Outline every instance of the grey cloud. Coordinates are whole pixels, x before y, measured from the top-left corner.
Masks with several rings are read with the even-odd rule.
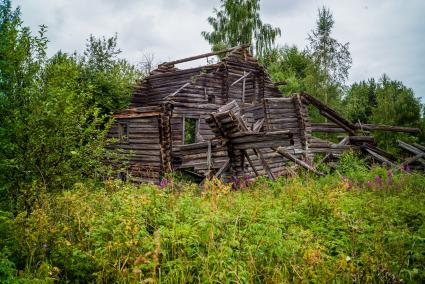
[[[144,53],[154,53],[157,62],[174,59],[208,51],[209,47],[200,35],[202,30],[210,30],[206,18],[212,14],[213,7],[219,7],[220,1],[200,0],[159,0],[155,1],[141,0],[76,0],[72,1],[64,0],[18,0],[13,2],[21,6],[24,21],[34,32],[41,23],[49,26],[48,36],[50,40],[49,55],[60,49],[70,52],[75,50],[82,51],[85,47],[85,41],[89,34],[111,36],[117,31],[120,47],[123,51],[122,56],[135,63],[142,61]],[[412,87],[417,95],[425,97],[425,82],[423,74],[425,67],[425,26],[421,17],[425,9],[425,1],[417,0],[406,1],[398,0],[379,1],[371,0],[306,0],[302,1],[276,0],[261,0],[261,14],[264,21],[282,29],[282,37],[277,41],[281,45],[295,45],[305,48],[307,35],[315,25],[318,7],[325,5],[331,9],[335,18],[334,36],[341,42],[349,42],[353,60],[350,82],[379,76],[384,72],[389,74],[391,78],[403,81],[407,86]]]

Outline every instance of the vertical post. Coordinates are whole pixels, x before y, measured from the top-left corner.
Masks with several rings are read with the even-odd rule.
[[[304,155],[303,155],[306,160],[308,160],[308,144],[306,132],[306,121],[303,106],[299,94],[294,95],[292,98],[295,108],[296,114],[297,114],[300,131],[300,142],[304,149]]]
[[[242,102],[244,105],[245,101],[245,88],[246,80],[245,75],[246,77],[246,71],[244,71],[243,74],[244,78],[243,78],[242,93]],[[243,108],[243,105],[242,106]]]
[[[167,103],[161,105],[161,113],[158,117],[158,128],[160,144],[160,173],[159,177],[161,178],[167,172],[172,171],[172,150],[171,127],[172,105]]]
[[[185,117],[183,114],[182,119],[182,143],[180,144],[184,145],[185,143]]]
[[[207,178],[210,178],[211,172],[211,163],[212,165],[211,160],[211,142],[209,139],[207,143],[208,147],[207,154]]]

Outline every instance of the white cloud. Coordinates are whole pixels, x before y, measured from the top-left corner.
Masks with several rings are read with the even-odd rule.
[[[90,1],[78,0],[20,0],[13,3],[21,6],[24,22],[34,30],[41,24],[49,25],[48,37],[50,41],[49,53],[53,54],[60,49],[67,52],[82,51],[89,34],[100,36],[111,36],[117,32],[119,36],[119,45],[123,52],[123,56],[135,63],[142,61],[144,53],[154,53],[157,63],[208,51],[209,47],[200,35],[201,31],[210,29],[205,18],[211,15],[213,7],[218,7],[219,1],[197,0],[159,0],[155,1],[139,0],[94,0]],[[421,17],[425,10],[425,1],[417,0],[404,1],[400,0],[378,1],[368,0],[352,1],[324,0],[285,1],[277,0],[263,0],[261,13],[264,21],[282,29],[282,36],[278,44],[295,44],[301,47],[305,47],[307,34],[314,27],[318,8],[325,4],[333,12],[335,21],[334,37],[341,42],[349,42],[353,60],[350,79],[351,82],[379,76],[385,72],[393,79],[401,80],[406,85],[413,88],[417,96],[425,97],[425,82],[424,78],[425,60],[425,25]]]

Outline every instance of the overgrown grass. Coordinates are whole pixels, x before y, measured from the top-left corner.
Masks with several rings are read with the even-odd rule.
[[[217,181],[205,184],[204,189],[194,185],[169,182],[165,188],[147,185],[138,187],[111,181],[101,188],[92,188],[86,184],[77,184],[73,190],[45,196],[30,215],[23,213],[15,217],[3,212],[0,217],[1,240],[0,281],[5,282],[49,282],[60,281],[64,282],[177,283],[197,282],[208,283],[232,283],[351,282],[425,282],[425,177],[417,174],[389,172],[379,167],[368,171],[348,156],[335,174],[320,178],[303,175],[289,179],[282,178],[275,182],[262,179],[235,191],[229,186]]]

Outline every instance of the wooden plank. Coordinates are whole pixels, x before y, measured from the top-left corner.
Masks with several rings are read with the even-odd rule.
[[[255,153],[259,156],[262,164],[267,173],[269,178],[273,180],[275,180],[275,178],[270,168],[261,151],[261,150],[254,148],[253,149]]]
[[[339,114],[335,111],[319,100],[313,97],[308,94],[303,92],[301,95],[307,102],[317,107],[318,108],[320,113],[324,116],[338,125],[352,135],[354,135],[355,131],[355,127],[352,123],[345,119]]]
[[[238,79],[231,84],[230,83],[230,87],[234,86],[236,84],[242,80],[243,80],[252,73],[250,72],[246,73],[246,72],[245,70],[243,76]]]
[[[367,148],[365,148],[366,152],[367,152],[374,158],[380,162],[389,166],[397,167],[396,166],[396,165],[384,157],[373,151]]]
[[[204,58],[213,56],[221,54],[230,52],[236,50],[234,49],[246,48],[250,46],[245,44],[243,45],[242,45],[219,51],[215,52],[211,52],[198,55],[185,58],[177,60],[167,62],[160,64],[163,65],[175,65],[177,64],[191,61]]]
[[[421,150],[407,143],[400,140],[397,140],[397,142],[398,146],[405,150],[414,154],[417,155],[424,152]]]
[[[425,153],[422,153],[418,154],[405,160],[405,161],[400,164],[400,167],[403,168],[408,165],[416,161],[417,161],[425,165],[425,161],[421,160],[423,161],[419,160],[424,157],[425,157]]]
[[[364,124],[356,123],[355,126],[356,130],[371,131],[381,131],[398,132],[413,133],[417,133],[421,130],[417,128],[407,127],[394,126],[379,124]],[[312,132],[326,132],[330,133],[345,132],[346,130],[333,123],[312,123]]]
[[[243,154],[247,160],[254,172],[257,177],[259,176],[259,174],[253,163],[251,159],[245,150],[241,150],[241,154],[242,152]]]
[[[219,177],[222,175],[225,170],[227,170],[227,169],[230,165],[230,159],[227,159],[227,160],[223,166],[218,170],[214,176],[218,178]]]
[[[174,92],[171,94],[165,97],[164,100],[167,100],[173,97],[185,88],[191,84],[190,82],[187,82]]]
[[[272,149],[281,155],[289,160],[290,160],[312,172],[320,176],[323,176],[326,175],[316,170],[315,168],[301,160],[298,159],[298,158],[291,154],[287,152],[285,148],[281,147],[280,147]]]
[[[422,145],[417,143],[413,143],[413,146],[422,151],[425,152],[425,146]]]

